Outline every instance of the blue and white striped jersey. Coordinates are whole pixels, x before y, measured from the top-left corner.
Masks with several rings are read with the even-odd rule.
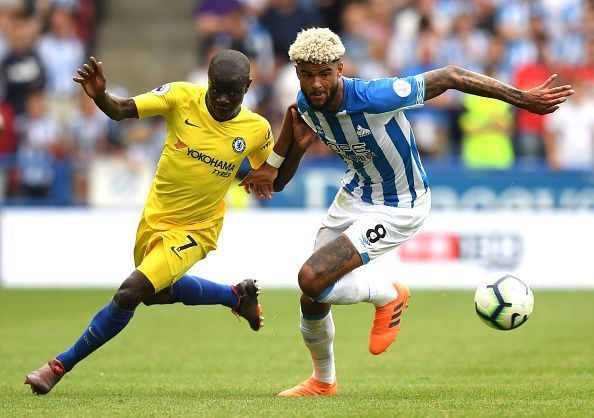
[[[384,78],[368,81],[343,77],[344,85],[344,97],[338,112],[317,111],[310,107],[303,93],[299,90],[297,102],[300,113],[308,125],[317,132],[326,145],[344,160],[348,168],[342,179],[342,187],[351,194],[368,203],[399,207],[413,207],[415,200],[425,194],[429,188],[427,177],[421,162],[411,127],[402,110],[423,106],[425,91],[425,80],[421,74],[413,77],[399,78]]]

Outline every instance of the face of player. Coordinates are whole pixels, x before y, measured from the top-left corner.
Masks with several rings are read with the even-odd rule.
[[[214,76],[209,78],[209,82],[207,102],[208,109],[212,116],[218,121],[223,121],[230,120],[238,114],[245,95],[251,82],[251,79],[247,84],[239,77]]]
[[[300,82],[300,87],[310,106],[315,110],[332,111],[337,111],[342,101],[342,89],[343,87],[341,79],[343,67],[343,62],[335,62],[319,64],[307,63],[303,62],[296,65],[297,76]]]

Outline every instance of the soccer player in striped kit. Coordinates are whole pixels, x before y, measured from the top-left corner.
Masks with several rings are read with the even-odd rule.
[[[407,305],[410,293],[405,284],[394,282],[391,277],[375,278],[356,273],[356,269],[410,239],[422,226],[430,210],[431,194],[425,170],[420,160],[413,133],[403,111],[418,106],[450,89],[501,100],[539,114],[551,113],[574,92],[570,86],[551,87],[557,75],[552,75],[541,85],[524,92],[486,76],[452,66],[405,78],[384,78],[368,81],[342,76],[344,47],[339,37],[327,28],[312,28],[300,32],[289,50],[290,59],[294,61],[300,84],[297,103],[288,108],[279,139],[266,163],[257,170],[250,172],[241,183],[249,193],[251,189],[261,198],[271,198],[273,191],[280,191],[293,175],[307,147],[318,137],[345,161],[347,167],[341,186],[316,237],[313,253],[298,272],[298,282],[302,291],[300,327],[305,344],[310,350],[314,370],[312,376],[296,386],[281,392],[279,396],[333,395],[338,393],[333,350],[334,325],[330,308],[334,304],[372,303],[375,307],[375,318],[370,332],[369,351],[375,355],[385,352],[398,335],[403,310]]]

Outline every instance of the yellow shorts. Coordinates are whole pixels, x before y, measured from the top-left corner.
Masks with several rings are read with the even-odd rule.
[[[180,229],[164,230],[155,230],[148,226],[143,217],[138,226],[134,251],[135,267],[149,279],[157,292],[170,286],[187,272],[192,265],[207,256],[208,252],[217,248],[217,240],[223,224],[222,219],[210,227],[195,231],[189,231]]]

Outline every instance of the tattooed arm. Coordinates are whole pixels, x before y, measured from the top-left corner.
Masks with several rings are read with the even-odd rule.
[[[574,91],[570,85],[551,87],[552,82],[557,78],[556,74],[551,75],[543,84],[528,90],[520,90],[490,77],[451,65],[443,68],[428,72],[423,74],[425,81],[425,101],[438,96],[447,90],[452,89],[471,94],[498,99],[537,114],[545,114],[554,112]]]

